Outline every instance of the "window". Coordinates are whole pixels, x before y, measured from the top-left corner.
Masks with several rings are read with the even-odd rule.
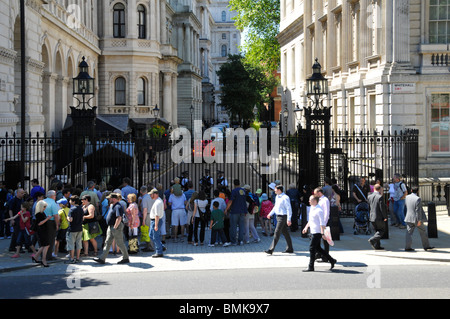
[[[221,55],[222,57],[226,57],[227,55],[227,47],[226,45],[222,45],[221,48]]]
[[[113,11],[113,34],[114,38],[124,38],[125,36],[125,7],[122,3],[118,3],[114,6]]]
[[[226,12],[224,11],[222,11],[222,18],[221,16],[222,22],[224,22],[226,21]]]
[[[139,5],[138,8],[138,38],[141,39],[145,39],[146,37],[146,10],[144,6],[143,5]]]
[[[138,79],[137,88],[137,101],[138,105],[145,105],[146,103],[146,83],[145,79],[141,78]]]
[[[450,17],[449,13],[450,1],[448,0],[430,0],[430,4],[429,25],[429,43],[450,43]]]
[[[120,77],[115,80],[115,105],[125,105],[126,103],[126,82],[124,78],[122,77]]]
[[[222,39],[226,40],[225,39],[227,38],[226,33],[222,33]]]
[[[450,93],[442,93],[438,94],[432,94],[431,99],[431,152],[450,152],[450,140],[449,136],[450,120],[450,116],[449,112],[450,108],[449,104],[450,98]]]

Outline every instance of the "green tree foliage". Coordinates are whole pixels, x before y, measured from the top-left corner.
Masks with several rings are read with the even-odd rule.
[[[246,60],[253,65],[259,65],[263,67],[267,75],[270,76],[277,70],[280,62],[280,46],[276,38],[279,32],[280,14],[280,4],[279,0],[230,0],[230,8],[238,13],[234,18],[236,27],[242,31],[246,30],[246,40],[242,47]]]
[[[267,77],[261,67],[255,66],[245,61],[242,55],[229,55],[227,63],[223,64],[218,72],[219,80],[222,86],[222,92],[220,105],[225,108],[231,119],[239,122],[252,120],[254,116],[253,109],[256,105],[260,109],[261,105],[268,101],[270,93],[276,84],[273,77]]]

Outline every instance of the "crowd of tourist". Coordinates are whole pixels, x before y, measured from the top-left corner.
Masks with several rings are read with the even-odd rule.
[[[230,186],[222,174],[214,190],[209,178],[202,179],[197,190],[188,178],[175,178],[166,188],[161,183],[145,185],[136,190],[130,178],[124,178],[121,187],[117,188],[93,181],[73,187],[54,178],[48,191],[44,190],[37,179],[32,180],[32,189],[28,195],[21,187],[11,194],[5,190],[4,184],[0,181],[0,239],[11,239],[9,250],[14,253],[10,258],[20,258],[24,246],[31,254],[31,260],[48,268],[48,261],[58,257],[59,253],[66,253],[67,263],[79,263],[83,257],[93,256],[96,262],[103,264],[109,254],[121,254],[122,258],[118,263],[130,263],[129,256],[140,252],[154,252],[153,258],[163,257],[169,241],[196,246],[206,245],[213,247],[220,245],[224,247],[261,242],[260,236],[273,236],[272,245],[264,252],[272,254],[282,233],[288,243],[285,252],[291,254],[294,250],[289,233],[299,230],[299,213],[301,205],[310,206],[314,218],[308,221],[302,232],[310,231],[312,240],[310,249],[311,259],[307,272],[314,270],[314,260],[320,258],[331,263],[333,269],[336,262],[329,254],[329,244],[324,232],[329,220],[331,205],[341,211],[345,195],[331,179],[325,178],[324,186],[313,190],[305,185],[300,190],[293,184],[285,188],[278,180],[269,185],[270,193],[265,193],[260,189],[252,190],[251,185],[243,184],[236,178]],[[403,229],[406,221],[410,234],[416,226],[422,234],[423,226],[411,224],[411,219],[404,220],[403,202],[408,194],[398,175],[393,178],[394,191],[389,198],[394,206],[394,225]],[[362,178],[352,189],[351,195],[355,204],[368,201],[369,194],[384,194],[379,182],[371,189]],[[373,226],[377,233],[368,242],[376,249],[380,249],[379,241],[383,231],[383,224],[377,220],[387,221],[386,213],[382,208],[379,216]],[[378,195],[374,207],[383,201]],[[261,234],[255,229],[258,223],[261,227]],[[424,247],[432,249],[424,239]],[[210,235],[206,236],[206,229],[211,230]],[[406,247],[410,249],[410,236]],[[323,250],[319,244],[323,238]]]

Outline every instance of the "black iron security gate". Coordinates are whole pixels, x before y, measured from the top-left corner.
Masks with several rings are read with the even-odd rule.
[[[178,141],[173,141],[168,137],[156,140],[143,135],[131,134],[78,136],[75,143],[72,136],[59,137],[43,135],[28,135],[26,139],[26,182],[25,189],[30,190],[29,180],[37,178],[45,189],[50,188],[51,175],[56,175],[57,179],[73,186],[81,185],[85,187],[88,180],[95,179],[98,184],[103,183],[112,187],[120,187],[123,177],[130,177],[135,188],[149,184],[155,185],[160,184],[166,190],[174,178],[186,176],[193,183],[194,189],[199,190],[201,177],[209,173],[213,180],[213,189],[217,186],[217,182],[222,176],[226,178],[230,190],[234,179],[240,179],[241,185],[249,184],[254,192],[259,188],[264,192],[269,192],[268,185],[277,180],[287,187],[293,185],[299,188],[306,184],[315,187],[323,184],[325,175],[324,164],[324,136],[320,130],[306,130],[300,129],[293,135],[278,137],[278,152],[269,145],[267,149],[276,152],[277,170],[273,172],[268,171],[268,165],[261,160],[262,145],[258,135],[256,139],[246,136],[244,141],[233,138],[234,158],[225,158],[227,153],[223,152],[221,161],[218,157],[209,164],[205,159],[208,153],[214,154],[218,149],[207,147],[208,141],[191,141],[191,161],[176,162],[173,158],[173,150]],[[407,185],[418,183],[418,130],[407,130],[398,133],[368,132],[330,132],[329,140],[330,178],[334,178],[341,187],[349,193],[356,180],[363,175],[370,181],[377,179],[388,182],[396,172],[404,175]],[[13,134],[0,138],[0,178],[4,180],[9,188],[15,189],[19,180],[20,138]],[[237,161],[237,151],[240,144],[244,144],[244,152]],[[226,139],[222,145],[226,145]]]

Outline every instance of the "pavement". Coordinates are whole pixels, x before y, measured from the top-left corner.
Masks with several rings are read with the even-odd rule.
[[[59,253],[58,258],[54,261],[49,261],[50,267],[46,268],[31,262],[31,254],[25,253],[18,258],[10,258],[14,254],[8,251],[10,240],[6,239],[0,240],[0,273],[23,272],[38,269],[40,274],[54,274],[60,272],[78,271],[89,273],[103,273],[108,272],[117,273],[151,271],[168,271],[255,268],[307,267],[309,259],[309,239],[301,237],[300,231],[291,233],[295,252],[291,254],[283,253],[286,245],[282,235],[274,253],[270,256],[264,253],[272,241],[272,237],[261,236],[261,229],[257,228],[261,238],[261,242],[235,246],[223,247],[208,247],[207,243],[210,237],[210,231],[206,230],[205,245],[195,246],[187,244],[186,238],[181,242],[174,243],[172,239],[167,239],[167,250],[162,258],[151,258],[152,252],[130,255],[130,264],[116,265],[117,261],[121,260],[121,256],[115,256],[109,255],[104,266],[93,261],[93,257],[83,258],[82,262],[75,265],[69,265],[64,263],[67,259],[63,253]],[[422,247],[417,229],[413,237],[413,246],[416,252],[404,252],[406,230],[390,226],[389,231],[389,239],[382,240],[382,246],[386,249],[376,251],[372,249],[368,242],[370,235],[360,234],[354,235],[353,230],[354,218],[340,218],[345,231],[330,249],[330,255],[338,261],[335,268],[337,271],[346,267],[362,267],[388,265],[399,265],[437,263],[444,265],[450,265],[450,218],[446,209],[438,206],[437,215],[438,238],[430,238],[430,244],[436,248],[425,252]],[[329,269],[329,264],[317,263],[316,270]]]

